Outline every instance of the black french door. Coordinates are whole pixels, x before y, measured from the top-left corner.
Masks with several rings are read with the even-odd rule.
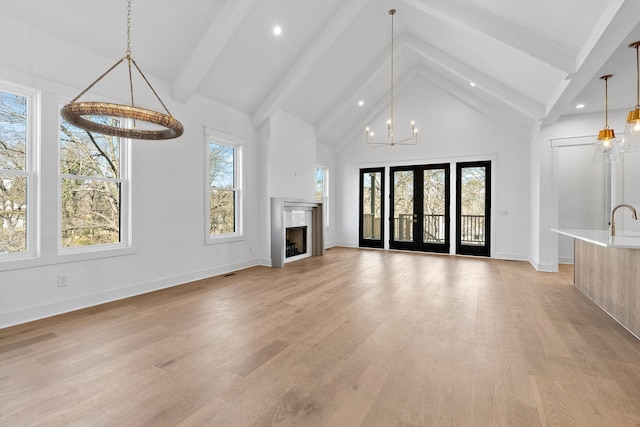
[[[491,178],[491,161],[486,161],[458,163],[456,169],[456,253],[466,255],[490,256],[490,244]]]
[[[384,248],[384,204],[385,168],[360,169],[360,188],[359,192],[360,196],[359,207],[360,218],[359,233],[359,246],[366,247]]]
[[[449,235],[449,201],[450,197],[449,184],[450,164],[435,164],[433,165],[406,166],[390,168],[390,240],[390,248],[431,252],[448,253],[450,248]]]

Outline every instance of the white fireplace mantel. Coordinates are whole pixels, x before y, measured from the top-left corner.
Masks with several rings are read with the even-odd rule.
[[[322,203],[317,201],[307,201],[299,199],[275,198],[271,198],[271,249],[272,267],[283,267],[286,255],[285,240],[285,211],[310,211],[312,220],[311,229],[311,256],[320,256],[324,254],[324,245],[323,208]]]

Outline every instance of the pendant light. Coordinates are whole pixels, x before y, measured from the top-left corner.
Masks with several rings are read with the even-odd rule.
[[[390,118],[387,122],[387,137],[386,141],[374,142],[374,134],[368,126],[365,130],[366,143],[374,147],[402,145],[417,145],[418,131],[415,126],[415,121],[410,122],[411,136],[404,139],[398,140],[395,139],[394,107],[394,16],[396,13],[396,9],[392,9],[388,12],[391,17],[391,72],[390,105]]]
[[[621,145],[621,152],[627,152],[640,150],[640,58],[638,50],[640,45],[640,41],[637,41],[629,45],[630,48],[635,48],[636,52],[636,78],[637,88],[636,95],[637,95],[635,108],[628,113],[627,121],[625,129],[624,138]]]
[[[614,76],[612,75],[605,75],[599,78],[605,81],[605,127],[601,130],[599,132],[593,159],[593,163],[610,162],[616,162],[620,160],[619,152],[616,144],[615,143],[615,133],[613,129],[609,128],[608,123],[608,79]]]
[[[158,140],[175,138],[181,136],[184,130],[183,125],[172,116],[148,80],[134,60],[131,54],[131,0],[128,0],[127,19],[127,50],[125,56],[118,61],[59,111],[61,115],[68,123],[85,130],[113,136],[135,139]],[[129,84],[131,105],[100,102],[75,102],[109,73],[126,59],[128,64]],[[133,91],[132,64],[142,77],[164,109],[166,114],[135,106]],[[129,119],[133,120],[133,127],[129,128],[108,125],[91,119],[97,117],[108,117]],[[165,129],[137,129],[136,121],[148,123],[156,127],[160,126]]]

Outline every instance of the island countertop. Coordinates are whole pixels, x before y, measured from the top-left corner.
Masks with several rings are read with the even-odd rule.
[[[611,236],[609,230],[577,229],[551,229],[553,232],[604,247],[611,248],[634,249],[640,249],[640,233],[636,232],[628,232],[621,230],[616,232],[616,236]]]

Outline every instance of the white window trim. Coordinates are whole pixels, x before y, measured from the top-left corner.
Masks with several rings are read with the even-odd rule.
[[[244,201],[243,190],[244,182],[243,178],[244,174],[244,168],[243,149],[246,143],[245,138],[222,131],[211,128],[204,126],[205,142],[204,146],[205,150],[204,161],[205,159],[204,196],[204,206],[205,244],[209,245],[223,243],[245,240],[243,229],[244,218],[243,211]],[[235,232],[222,234],[210,234],[210,192],[211,188],[209,180],[210,176],[209,171],[210,164],[209,159],[209,146],[210,142],[234,148],[234,170],[235,190],[236,194],[235,201],[235,210],[234,214],[235,222]]]
[[[13,266],[13,262],[31,260],[40,257],[40,216],[41,208],[39,204],[40,196],[40,139],[40,127],[41,92],[34,89],[0,80],[0,91],[11,93],[22,96],[27,97],[27,130],[26,153],[26,171],[4,170],[0,173],[15,176],[25,176],[27,180],[27,194],[26,198],[27,210],[26,219],[27,223],[26,252],[7,254],[0,254],[0,263],[4,264],[0,270],[4,270],[8,266]]]
[[[62,119],[58,117],[57,133],[58,137],[57,178],[57,241],[58,255],[67,258],[65,261],[74,261],[124,255],[135,253],[132,249],[132,234],[131,225],[132,215],[131,208],[132,204],[131,195],[131,139],[121,137],[120,144],[120,178],[110,178],[60,174],[60,143],[59,136]],[[69,247],[63,247],[62,242],[62,179],[71,179],[115,182],[120,184],[121,191],[120,206],[120,242],[116,243]],[[134,126],[128,118],[122,122],[123,126]]]

